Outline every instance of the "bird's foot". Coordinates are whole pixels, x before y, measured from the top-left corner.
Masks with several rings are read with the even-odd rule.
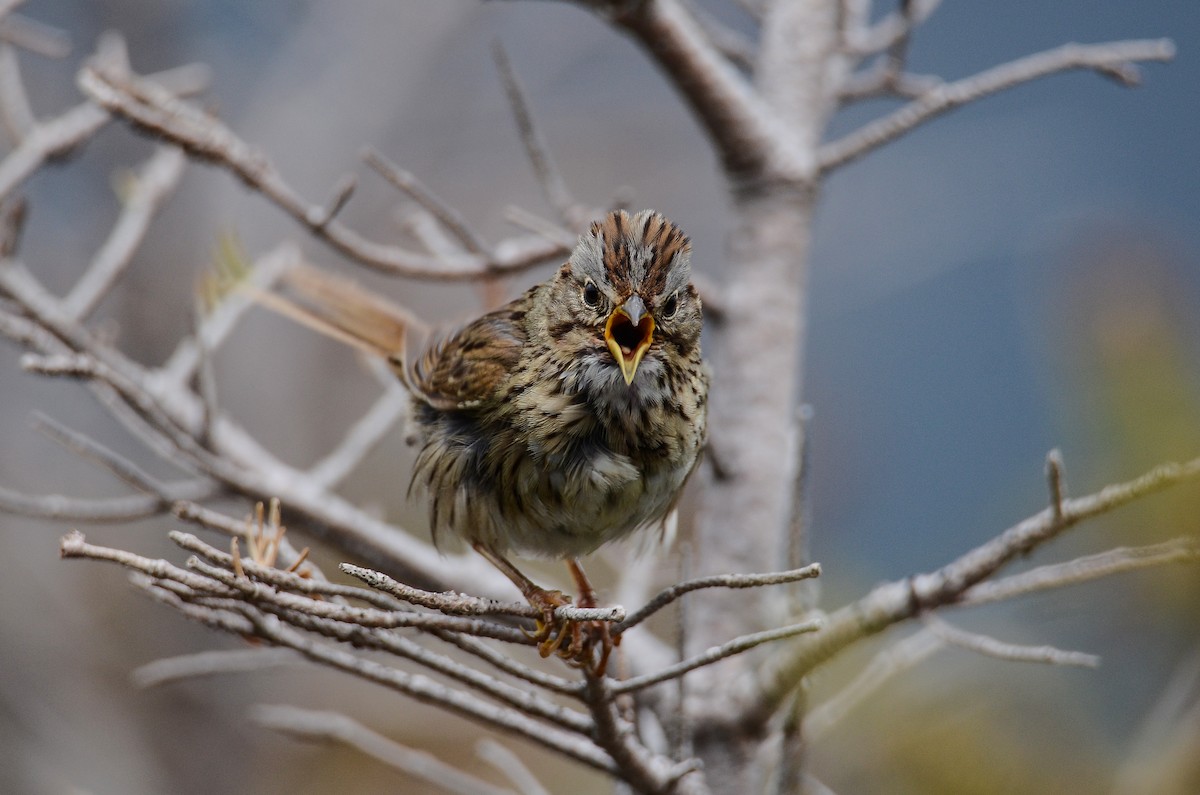
[[[603,676],[610,654],[615,644],[610,632],[609,621],[579,621],[557,618],[556,608],[572,604],[571,597],[560,591],[537,588],[526,594],[526,600],[542,614],[536,621],[535,631],[528,634],[536,641],[539,654],[544,658],[555,655],[594,676]],[[579,607],[596,607],[595,599],[585,594]]]

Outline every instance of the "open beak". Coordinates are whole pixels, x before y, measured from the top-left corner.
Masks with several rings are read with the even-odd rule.
[[[612,312],[605,325],[604,337],[608,348],[619,366],[626,384],[631,384],[639,364],[653,341],[654,322],[653,317],[648,314],[644,303],[638,295],[634,294]]]

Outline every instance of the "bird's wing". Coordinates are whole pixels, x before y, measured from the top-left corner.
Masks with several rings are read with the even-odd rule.
[[[523,318],[530,293],[466,325],[427,349],[414,368],[410,376],[415,395],[435,408],[446,410],[462,410],[485,404],[497,395],[498,389],[517,365],[527,340]]]

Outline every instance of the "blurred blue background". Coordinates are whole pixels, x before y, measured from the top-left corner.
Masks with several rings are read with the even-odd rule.
[[[1084,494],[1168,460],[1200,455],[1200,3],[1032,2],[948,3],[915,35],[911,68],[953,79],[1064,42],[1171,36],[1179,48],[1174,63],[1146,65],[1144,85],[1131,91],[1088,72],[1050,77],[952,113],[837,173],[826,185],[816,227],[805,395],[812,408],[813,556],[825,564],[824,605],[837,606],[880,580],[933,569],[1045,505],[1044,456],[1061,447],[1072,494]],[[635,205],[660,208],[693,236],[697,267],[718,283],[733,277],[723,264],[727,201],[713,155],[677,98],[637,48],[573,6],[544,3],[120,2],[40,0],[27,15],[70,32],[76,52],[63,61],[21,57],[37,113],[50,117],[80,100],[72,76],[102,30],[120,30],[139,72],[200,60],[214,70],[208,99],[234,131],[263,148],[294,185],[317,202],[370,144],[418,175],[494,239],[511,232],[502,214],[509,203],[545,213],[490,60],[493,39],[507,46],[563,173],[579,199],[600,206],[628,187]],[[1104,655],[1097,672],[1017,666],[952,651],[897,684],[814,751],[814,769],[838,792],[1190,791],[1150,787],[1137,771],[1165,766],[1147,716],[1200,642],[1200,571],[1185,567],[1128,575],[963,616],[963,623],[1015,642],[1058,645]],[[0,542],[11,565],[0,591],[3,720],[0,790],[47,792],[321,791],[334,772],[361,776],[359,791],[391,791],[399,779],[354,756],[298,747],[240,724],[240,704],[328,688],[330,677],[249,678],[131,695],[126,672],[158,655],[211,645],[214,639],[130,595],[113,573],[55,560],[60,527],[0,516]],[[279,213],[220,172],[192,165],[124,284],[100,311],[138,358],[161,362],[188,327],[192,287],[221,234],[233,229],[253,255],[300,233]],[[286,326],[256,317],[238,347],[218,360],[224,404],[290,461],[312,460],[370,403],[369,383],[350,356],[315,356]],[[30,182],[31,217],[22,258],[53,287],[69,287],[116,217],[111,176],[148,156],[149,143],[114,125],[75,160]],[[0,483],[33,491],[102,494],[104,480],[27,429],[30,409],[42,408],[134,456],[141,454],[83,397],[18,373],[15,349],[0,348]],[[1194,483],[1075,530],[1037,555],[1032,564],[1198,532],[1200,492]],[[469,317],[480,305],[476,291],[403,282],[387,289],[439,320]],[[383,240],[396,233],[395,195],[365,174],[345,220]],[[401,450],[384,449],[346,490],[366,502],[394,493]],[[146,554],[170,554],[160,523],[90,531],[104,542],[135,544]],[[346,694],[377,729],[414,732],[406,704],[382,705]],[[452,755],[466,724],[448,720],[419,734]],[[836,118],[834,137],[893,106],[875,101]],[[31,623],[25,594],[36,596],[62,623]],[[848,664],[813,681],[819,697],[854,672]],[[264,379],[290,403],[283,413],[254,387]],[[402,518],[412,510],[398,501],[381,507]],[[330,251],[305,243],[315,258],[333,263]],[[746,18],[727,8],[722,15],[749,29]]]

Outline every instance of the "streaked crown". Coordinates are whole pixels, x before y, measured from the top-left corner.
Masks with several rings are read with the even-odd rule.
[[[657,211],[645,210],[632,215],[623,210],[617,210],[594,222],[588,231],[582,235],[570,259],[575,270],[601,284],[606,284],[617,296],[626,297],[635,292],[647,299],[668,294],[685,286],[690,278],[690,241],[681,229]]]

